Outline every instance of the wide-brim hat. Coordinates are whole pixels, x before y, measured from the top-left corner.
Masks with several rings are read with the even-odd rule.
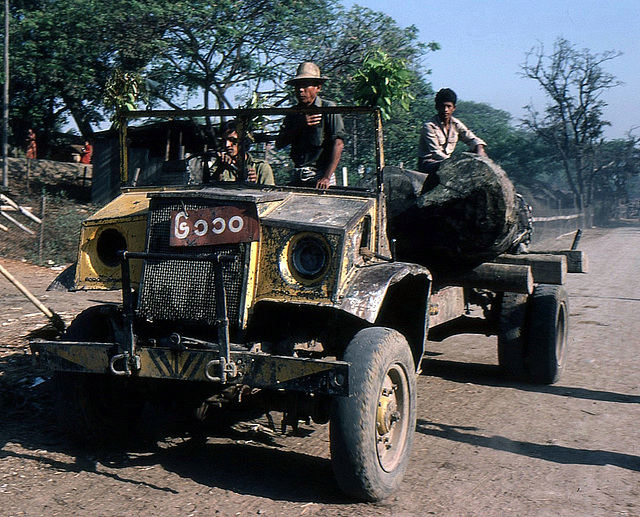
[[[297,70],[295,77],[286,81],[285,80],[285,84],[292,85],[298,82],[316,82],[320,84],[324,83],[327,79],[326,77],[322,77],[320,69],[315,63],[311,62],[305,62],[300,64]]]

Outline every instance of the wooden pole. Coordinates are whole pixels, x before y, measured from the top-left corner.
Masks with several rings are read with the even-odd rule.
[[[2,211],[0,214],[1,215],[14,224],[27,233],[31,235],[35,235],[35,232],[24,225],[8,214],[6,212]]]
[[[3,126],[2,143],[3,165],[3,186],[5,189],[9,187],[8,176],[8,141],[9,119],[9,19],[10,15],[9,10],[9,0],[5,0],[4,5],[5,16],[4,17],[4,76],[3,99]]]
[[[40,226],[39,237],[39,252],[38,250],[39,263],[42,264],[43,249],[44,237],[44,225],[45,211],[46,197],[44,193],[42,194],[41,209],[41,216],[42,222]]]
[[[0,194],[0,200],[6,203],[27,217],[31,219],[38,224],[42,223],[42,221],[28,210],[18,204],[4,194]]]
[[[0,264],[0,273],[16,287],[30,301],[42,312],[43,312],[56,328],[64,331],[65,325],[61,317],[43,304],[22,284],[9,273],[9,271]]]

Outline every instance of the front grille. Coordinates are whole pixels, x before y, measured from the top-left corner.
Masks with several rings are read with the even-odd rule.
[[[211,325],[215,323],[216,317],[215,283],[215,265],[210,262],[179,260],[144,260],[137,314],[147,319]],[[225,288],[227,305],[227,316],[232,326],[239,326],[241,322],[246,270],[245,264],[248,259],[249,246],[243,243],[220,246],[193,246],[169,247],[171,211],[193,210],[216,206],[196,199],[182,201],[174,199],[156,198],[151,201],[149,213],[149,227],[147,239],[147,251],[151,253],[169,253],[187,256],[220,253],[237,257],[235,262],[223,262],[223,280]]]

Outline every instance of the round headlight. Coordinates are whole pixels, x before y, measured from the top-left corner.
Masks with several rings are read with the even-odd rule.
[[[116,252],[128,249],[125,237],[117,230],[112,228],[108,228],[101,232],[98,238],[96,249],[98,257],[102,263],[109,267],[117,267],[120,263],[120,258]]]
[[[291,257],[291,264],[295,273],[305,279],[312,280],[321,276],[327,269],[329,262],[329,251],[323,242],[313,237],[306,237],[296,242],[292,248]]]

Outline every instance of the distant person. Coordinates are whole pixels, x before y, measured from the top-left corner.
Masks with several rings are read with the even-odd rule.
[[[235,119],[224,123],[221,128],[221,142],[222,150],[217,155],[211,166],[211,178],[215,181],[238,181],[242,180],[240,172],[238,123]],[[245,154],[243,163],[246,182],[267,185],[275,185],[274,175],[271,166],[265,160],[257,159],[245,150]]]
[[[320,189],[328,189],[331,185],[336,185],[335,172],[338,166],[344,146],[345,130],[341,114],[304,114],[294,113],[285,117],[276,141],[276,148],[281,149],[290,144],[290,156],[294,164],[291,181],[291,185],[314,187]],[[294,87],[295,96],[298,102],[297,107],[311,107],[336,106],[333,102],[321,99],[318,94],[327,78],[321,76],[320,68],[313,62],[304,62],[298,67],[296,76],[285,83]]]
[[[80,163],[85,164],[89,164],[93,161],[92,160],[93,149],[89,141],[87,140],[84,145],[81,151],[81,154]]]
[[[425,173],[436,172],[443,160],[450,158],[459,140],[468,145],[469,150],[486,157],[485,147],[486,143],[471,131],[458,119],[452,116],[456,108],[457,96],[454,91],[448,88],[439,90],[435,97],[435,105],[437,113],[423,125],[418,146],[418,170]]]
[[[30,128],[28,131],[26,141],[26,159],[37,159],[37,151],[36,136],[34,131]]]

